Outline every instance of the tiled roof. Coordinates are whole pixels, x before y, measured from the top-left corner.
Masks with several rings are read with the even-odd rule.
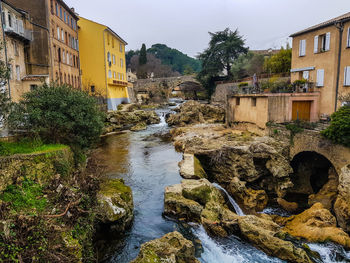
[[[321,28],[329,26],[337,22],[345,21],[350,20],[350,12],[349,12],[345,14],[327,21],[321,23],[303,30],[293,34],[289,37],[294,37],[299,35],[313,31]]]

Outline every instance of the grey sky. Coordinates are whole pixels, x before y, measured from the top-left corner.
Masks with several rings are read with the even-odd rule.
[[[247,45],[252,49],[278,48],[287,41],[287,38],[290,34],[345,13],[350,12],[350,0],[147,0],[125,0],[121,1],[115,0],[64,0],[69,6],[73,6],[80,15],[109,26],[129,43],[127,49],[139,49],[144,42],[148,47],[156,43],[162,43],[179,50],[191,56],[195,56],[207,47],[209,39],[208,31],[214,32],[222,30],[228,27],[232,29],[239,28],[240,34],[245,37]]]

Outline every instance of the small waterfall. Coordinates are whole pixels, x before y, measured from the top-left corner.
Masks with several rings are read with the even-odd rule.
[[[320,254],[323,263],[327,263],[346,262],[350,262],[350,252],[346,252],[343,247],[340,246],[332,243],[321,244],[317,244],[313,243],[308,245],[312,251],[313,250],[314,251]]]
[[[236,214],[240,216],[244,216],[245,215],[241,208],[239,206],[236,202],[229,194],[224,188],[219,185],[215,183],[212,184],[218,189],[223,191],[227,196],[231,204],[234,208],[236,212]]]

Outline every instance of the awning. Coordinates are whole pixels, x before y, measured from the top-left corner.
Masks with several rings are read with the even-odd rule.
[[[295,72],[299,72],[306,71],[315,70],[315,67],[304,67],[306,68],[301,68],[291,69],[290,71],[291,73]]]

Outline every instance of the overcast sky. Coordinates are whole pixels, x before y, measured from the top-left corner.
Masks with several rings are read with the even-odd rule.
[[[207,47],[209,40],[208,31],[213,32],[220,31],[228,27],[233,30],[238,28],[240,33],[246,40],[246,44],[252,49],[260,49],[277,48],[286,43],[289,35],[300,30],[346,13],[350,11],[350,0],[122,0],[64,0],[68,5],[75,8],[80,16],[102,23],[110,27],[129,43],[127,49],[139,49],[144,42],[149,48],[152,44],[161,43],[177,49],[191,56],[195,56]]]

